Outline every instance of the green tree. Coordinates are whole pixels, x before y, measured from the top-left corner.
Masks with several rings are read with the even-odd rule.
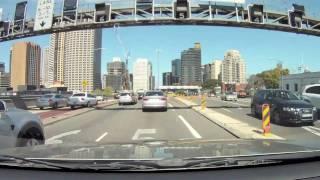
[[[92,94],[98,96],[99,96],[103,95],[103,91],[101,89],[97,89],[93,91]]]
[[[282,66],[278,65],[275,69],[268,70],[258,74],[256,76],[262,79],[266,88],[271,89],[275,89],[279,88],[279,85],[281,76],[284,76],[289,74],[289,70],[287,69],[283,69]]]
[[[107,96],[112,96],[112,95],[114,91],[112,87],[106,87],[103,91],[103,95],[109,97]]]
[[[215,88],[213,87],[221,86],[221,82],[220,84],[219,80],[213,79],[211,79],[206,81],[202,84],[202,88],[205,90],[212,90]]]

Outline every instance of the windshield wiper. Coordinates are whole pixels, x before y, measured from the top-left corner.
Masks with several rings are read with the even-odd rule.
[[[222,158],[220,159],[190,159],[186,160],[189,161],[185,166],[188,168],[220,168],[222,167],[249,166],[267,165],[272,164],[277,164],[282,162],[281,160],[265,159],[258,159],[234,158]]]
[[[25,158],[8,155],[0,155],[0,166],[20,167],[29,168],[44,168],[55,169],[59,169],[72,170],[77,168],[72,166],[66,165],[62,165],[62,164],[47,162],[49,161],[39,160],[27,159]]]

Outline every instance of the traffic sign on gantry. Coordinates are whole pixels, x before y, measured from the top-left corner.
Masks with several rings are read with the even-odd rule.
[[[34,31],[49,29],[52,27],[53,16],[54,12],[54,0],[38,0],[38,3],[36,13],[35,23],[34,27]]]

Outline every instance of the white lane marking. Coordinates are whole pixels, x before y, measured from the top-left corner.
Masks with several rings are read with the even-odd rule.
[[[228,112],[231,113],[233,112],[227,109],[223,108],[222,107],[223,110]]]
[[[169,108],[170,107],[174,107],[172,104],[168,103]]]
[[[179,118],[185,125],[191,133],[195,138],[200,139],[202,138],[200,134],[185,120],[183,116],[180,115],[178,116]]]
[[[141,135],[146,134],[154,134],[156,133],[156,129],[138,129],[135,133],[133,137],[132,136],[132,140],[140,140],[155,139],[151,137],[140,137]]]
[[[96,139],[96,142],[98,142],[102,140],[107,134],[108,136],[108,132],[104,132],[106,133],[103,133],[100,137]]]
[[[173,112],[175,112],[175,109],[172,109]]]
[[[46,144],[59,144],[64,142],[62,140],[58,140],[61,138],[66,136],[75,135],[81,132],[81,130],[73,130],[75,131],[66,132],[52,137],[46,140]]]
[[[320,128],[319,128],[312,126],[307,126],[307,127],[320,132]]]
[[[320,130],[318,128],[315,128],[311,126],[308,126],[304,127],[301,128],[305,129],[307,131],[308,131],[314,134],[315,135],[320,136]],[[318,130],[319,132],[316,131]],[[318,129],[316,130],[314,129]]]

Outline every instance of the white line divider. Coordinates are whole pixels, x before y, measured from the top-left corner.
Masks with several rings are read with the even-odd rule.
[[[312,126],[306,126],[301,128],[306,129],[304,130],[308,131],[315,135],[320,136],[320,129]]]
[[[96,142],[100,142],[107,134],[108,136],[108,132],[104,132],[106,133],[103,133],[100,137],[96,139]]]
[[[180,115],[178,116],[179,118],[185,125],[191,133],[196,139],[201,139],[202,138],[200,134],[185,120],[183,116]]]
[[[170,107],[174,107],[172,104],[168,103],[169,108]]]
[[[223,110],[228,112],[231,113],[233,112],[227,109],[223,108],[222,107]]]

